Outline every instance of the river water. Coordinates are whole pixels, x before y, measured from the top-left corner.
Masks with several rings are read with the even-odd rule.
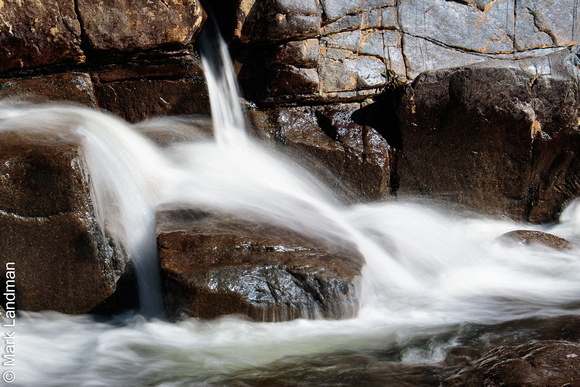
[[[30,106],[1,105],[0,110],[0,130],[52,131],[65,139],[81,140],[101,220],[109,234],[122,240],[138,266],[142,311],[106,318],[91,316],[68,316],[56,313],[19,313],[15,328],[16,350],[13,386],[95,386],[278,385],[423,384],[436,385],[449,362],[459,363],[498,343],[535,339],[543,321],[558,321],[559,316],[577,316],[580,310],[580,258],[577,250],[560,252],[532,246],[506,245],[496,240],[504,233],[518,229],[539,229],[580,244],[580,205],[574,201],[555,224],[540,227],[460,213],[424,203],[403,201],[346,205],[296,164],[246,136],[236,115],[217,125],[214,138],[162,147],[151,142],[135,127],[109,115],[77,107],[52,105]],[[336,243],[354,243],[367,260],[363,275],[363,298],[359,316],[348,320],[301,320],[273,323],[251,322],[233,315],[210,321],[187,318],[172,323],[163,318],[156,259],[154,216],[157,205],[176,202],[206,209],[242,213]],[[176,119],[167,118],[147,124],[148,129],[176,128]],[[217,85],[224,75],[214,74]],[[225,111],[235,108],[225,103]],[[218,109],[211,113],[222,117]]]

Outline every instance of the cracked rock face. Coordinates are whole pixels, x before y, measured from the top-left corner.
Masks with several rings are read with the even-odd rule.
[[[204,318],[212,318],[229,314],[240,314],[259,321],[283,321],[298,318],[322,317],[336,319],[353,317],[358,313],[360,279],[363,259],[357,251],[347,247],[339,247],[311,240],[302,235],[270,224],[219,213],[210,214],[190,209],[164,209],[157,213],[157,238],[159,249],[162,280],[167,306],[173,314],[184,314]]]
[[[558,2],[557,7],[549,0],[534,1],[530,0],[517,1],[511,0],[478,1],[408,0],[399,3],[400,27],[403,32],[404,53],[409,77],[413,78],[423,71],[472,63],[488,59],[502,59],[532,57],[539,55],[545,55],[547,51],[560,47],[565,47],[580,41],[580,22],[577,17],[578,7],[574,0]]]
[[[390,68],[401,81],[412,80],[425,71],[466,65],[491,59],[520,59],[545,55],[558,49],[580,42],[580,16],[575,0],[563,0],[555,6],[551,0],[456,0],[406,0],[398,2],[391,0],[368,0],[346,1],[337,0],[301,1],[239,0],[228,13],[233,20],[223,16],[227,36],[231,36],[239,51],[236,57],[240,64],[240,81],[249,98],[263,104],[278,102],[343,101],[359,100],[378,93],[389,80],[380,75]],[[306,39],[315,50],[290,56],[280,55],[290,45],[299,44]],[[281,78],[288,80],[286,87],[278,87]]]
[[[402,64],[401,37],[397,30],[396,9],[393,1],[370,1],[362,0],[354,2],[328,1],[316,2],[278,1],[274,7],[267,1],[242,1],[236,13],[237,22],[234,34],[234,42],[243,43],[237,59],[240,64],[239,80],[244,91],[249,98],[261,103],[304,101],[340,101],[359,100],[378,93],[385,84],[385,78],[381,74],[391,67],[405,79],[405,70]]]
[[[117,281],[123,272],[127,258],[122,248],[104,235],[100,225],[96,219],[91,197],[90,184],[83,166],[79,146],[72,142],[57,141],[51,137],[4,132],[0,134],[0,263],[4,268],[7,263],[13,263],[16,271],[16,303],[19,310],[33,311],[52,310],[64,313],[88,313],[114,293]]]

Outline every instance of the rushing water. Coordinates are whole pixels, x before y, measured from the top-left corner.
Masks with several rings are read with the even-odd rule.
[[[171,386],[220,384],[290,384],[355,383],[357,378],[403,383],[395,376],[402,367],[414,376],[417,367],[435,367],[466,342],[493,341],[496,330],[485,327],[509,321],[536,321],[542,318],[578,314],[580,297],[580,259],[577,251],[558,252],[531,246],[506,246],[496,239],[507,231],[532,227],[505,220],[462,215],[440,208],[405,201],[346,206],[298,166],[260,146],[244,134],[241,118],[234,114],[216,125],[216,139],[159,147],[143,137],[135,127],[108,115],[71,106],[0,106],[0,130],[48,131],[82,142],[102,221],[108,233],[123,240],[133,258],[141,264],[142,313],[103,320],[89,316],[67,316],[55,313],[21,313],[16,322],[15,386],[84,385],[88,386],[151,385]],[[211,322],[188,318],[176,323],[142,316],[160,316],[160,304],[155,258],[154,211],[158,205],[172,202],[257,216],[276,224],[338,243],[355,243],[366,259],[363,288],[364,298],[358,318],[338,321],[300,320],[278,323],[258,323],[229,315]],[[556,224],[542,229],[580,244],[580,204],[572,203]],[[175,127],[174,119],[151,122],[148,126]],[[212,89],[213,116],[224,117],[220,109]],[[222,75],[208,75],[209,87],[221,84]],[[512,336],[526,337],[531,330],[516,331]],[[425,370],[422,375],[432,382],[437,378]]]

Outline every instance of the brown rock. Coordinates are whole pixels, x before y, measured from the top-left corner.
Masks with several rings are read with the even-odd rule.
[[[75,2],[71,0],[55,0],[33,1],[3,0],[0,4],[0,72],[9,70],[48,65],[64,62],[83,62],[84,58],[81,48],[81,29],[75,13]]]
[[[132,80],[104,83],[96,85],[97,98],[100,107],[121,117],[131,122],[137,122],[150,117],[157,116],[184,114],[208,113],[210,109],[205,84],[200,84],[196,79],[166,80],[145,80]]]
[[[15,101],[25,101],[37,103],[51,101],[66,101],[79,103],[91,107],[96,107],[96,100],[92,80],[88,73],[69,73],[41,77],[0,79],[0,99],[7,99]]]
[[[513,347],[507,346],[501,346],[490,351],[470,367],[443,381],[443,386],[577,386],[580,380],[580,344],[564,341],[542,341]]]
[[[183,47],[193,42],[200,31],[206,16],[198,0],[109,0],[98,2],[83,0],[78,0],[78,6],[79,16],[89,45],[92,50],[109,50],[126,52],[167,47]]]
[[[358,311],[359,285],[363,260],[359,253],[348,247],[333,246],[312,240],[291,230],[283,229],[271,224],[224,214],[208,214],[193,210],[159,211],[157,237],[159,248],[162,279],[167,304],[173,313],[185,313],[195,317],[212,318],[227,314],[242,314],[256,320],[279,321],[320,316],[333,319],[353,317]]]
[[[533,139],[530,135],[531,119],[519,105],[528,98],[528,77],[509,69],[486,68],[451,70],[421,74],[403,98],[401,119],[402,144],[398,167],[401,182],[399,194],[426,194],[467,205],[487,213],[506,213],[520,219],[524,217],[526,193],[531,182],[531,148]]]
[[[503,242],[509,244],[529,245],[533,245],[545,247],[561,251],[575,249],[575,245],[567,240],[548,233],[532,230],[517,230],[515,231],[509,232],[503,235],[499,239]]]
[[[120,247],[104,235],[96,219],[91,197],[90,183],[82,164],[79,146],[73,142],[57,141],[52,137],[6,132],[0,135],[0,265],[4,267],[11,262],[15,266],[17,303],[18,309],[32,311],[53,310],[65,313],[88,313],[115,291],[116,281],[123,272],[127,258]]]

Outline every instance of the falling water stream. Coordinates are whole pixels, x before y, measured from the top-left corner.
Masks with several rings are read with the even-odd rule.
[[[62,138],[82,141],[85,158],[94,187],[99,217],[110,235],[120,239],[140,266],[141,314],[101,319],[91,316],[69,316],[56,313],[20,313],[16,323],[15,385],[30,386],[147,386],[293,384],[354,384],[357,377],[367,381],[390,381],[402,385],[407,377],[438,379],[427,371],[438,368],[446,358],[468,344],[483,350],[498,339],[500,325],[502,334],[522,340],[533,334],[533,329],[507,328],[502,323],[518,321],[534,325],[541,319],[580,314],[580,258],[577,250],[561,252],[530,246],[507,246],[496,239],[510,230],[533,228],[513,221],[463,215],[431,205],[400,201],[346,206],[334,197],[330,191],[294,163],[268,150],[245,134],[241,114],[229,114],[238,108],[236,94],[220,85],[228,75],[216,74],[213,69],[229,70],[227,65],[215,66],[206,62],[216,139],[159,147],[140,134],[137,128],[112,116],[78,107],[49,105],[34,106],[0,105],[0,131],[15,129],[58,133]],[[209,322],[191,318],[172,323],[153,316],[162,316],[156,261],[154,216],[157,205],[176,203],[249,215],[338,244],[354,243],[367,260],[363,275],[363,300],[358,317],[345,320],[298,320],[276,323],[251,322],[231,315]],[[538,228],[580,244],[580,205],[575,201],[565,210],[558,223]],[[161,129],[176,122],[170,118],[154,122]],[[414,366],[426,370],[417,377]]]

